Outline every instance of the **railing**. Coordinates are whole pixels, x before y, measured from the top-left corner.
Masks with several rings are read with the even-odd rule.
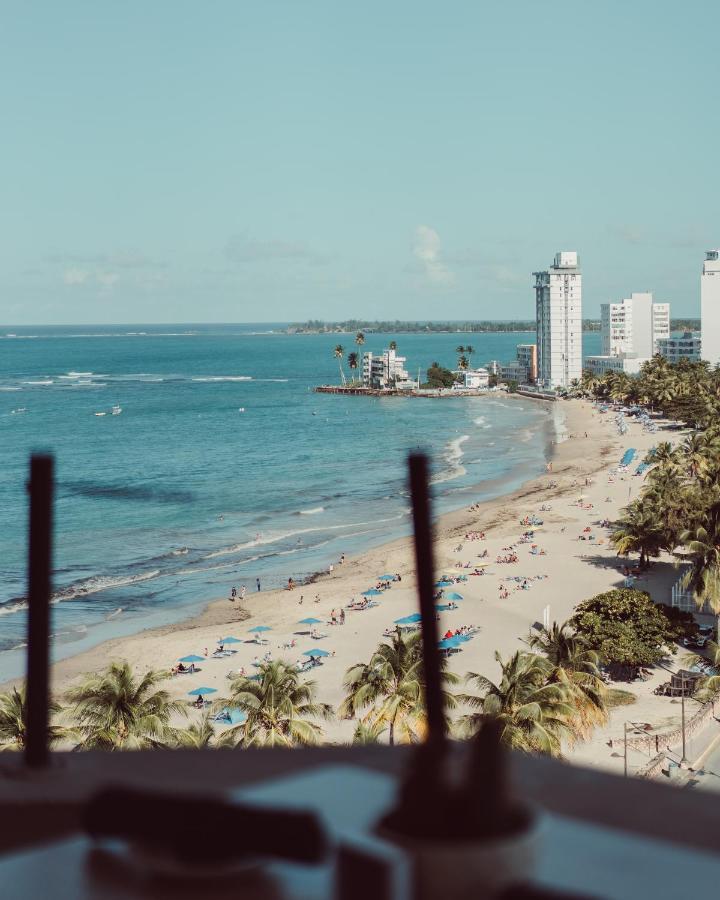
[[[707,601],[699,606],[694,594],[685,587],[683,583],[683,575],[671,588],[671,606],[685,612],[698,613],[713,615],[713,610]]]

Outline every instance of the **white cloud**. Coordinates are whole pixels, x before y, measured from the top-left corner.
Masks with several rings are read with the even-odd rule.
[[[63,282],[67,285],[78,285],[86,283],[91,273],[87,269],[73,268],[65,269],[63,276]]]
[[[435,229],[425,225],[418,225],[415,231],[415,237],[413,245],[413,253],[422,265],[425,273],[429,280],[437,284],[448,284],[453,282],[454,275],[443,262],[441,256],[441,243],[439,235]]]

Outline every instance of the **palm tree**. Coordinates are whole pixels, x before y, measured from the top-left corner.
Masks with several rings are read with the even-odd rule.
[[[205,749],[214,745],[215,741],[215,729],[208,713],[205,713],[198,722],[194,722],[186,728],[176,730],[176,747],[198,749]]]
[[[568,687],[568,700],[575,706],[580,733],[587,735],[594,726],[603,724],[608,720],[605,702],[605,688],[600,673],[600,662],[598,654],[588,646],[587,642],[573,631],[566,622],[561,625],[555,622],[548,628],[544,627],[529,639],[528,644],[533,650],[541,652],[553,668],[549,681]]]
[[[363,332],[358,331],[355,337],[355,344],[359,347],[363,346],[365,342],[365,337]]]
[[[341,344],[337,344],[334,349],[334,355],[337,360],[338,358],[341,378],[342,383],[345,384],[345,378],[343,369],[342,365],[342,361],[344,356],[344,348]]]
[[[20,688],[14,687],[9,691],[0,694],[0,750],[24,750],[27,735],[28,711],[25,685]],[[68,730],[51,724],[48,729],[48,740],[51,745],[70,735]],[[60,713],[61,707],[52,700],[49,707],[49,713]]]
[[[243,710],[247,715],[247,721],[241,726],[243,746],[290,746],[318,744],[322,736],[322,729],[310,719],[330,719],[333,713],[332,706],[315,701],[317,686],[315,681],[301,681],[296,667],[281,659],[260,664],[257,675],[253,678],[241,677],[233,681],[231,686],[232,694],[229,700],[222,701],[224,706]]]
[[[359,362],[358,353],[353,351],[348,354],[348,365],[351,371],[356,371],[358,367]],[[353,381],[357,380],[353,376]]]
[[[417,632],[406,636],[398,629],[388,643],[384,642],[379,645],[368,663],[356,663],[347,670],[343,685],[347,693],[337,712],[343,718],[351,718],[364,713],[362,721],[368,728],[388,727],[388,740],[391,745],[396,742],[413,743],[420,741],[426,731],[426,718],[421,634]],[[455,707],[455,696],[444,690],[445,710]],[[444,685],[457,683],[457,677],[445,671],[442,674]]]
[[[67,692],[67,698],[73,705],[73,712],[81,738],[77,749],[141,749],[171,744],[175,739],[175,731],[169,723],[174,714],[187,715],[187,707],[180,702],[171,700],[167,690],[157,689],[157,685],[168,677],[166,672],[150,671],[136,681],[128,662],[113,662],[103,673],[87,675],[82,683]]]
[[[619,555],[626,555],[631,552],[639,552],[639,566],[644,567],[648,565],[650,557],[658,555],[665,543],[665,533],[663,520],[658,518],[656,509],[648,508],[649,505],[640,500],[633,502],[626,507],[612,534],[611,539]]]
[[[517,652],[505,663],[497,651],[494,656],[501,667],[502,678],[497,685],[479,673],[468,673],[465,680],[479,688],[479,694],[463,695],[457,698],[478,711],[462,717],[460,727],[467,735],[475,734],[486,717],[496,718],[502,727],[501,739],[504,745],[527,752],[560,756],[562,738],[573,735],[572,724],[577,711],[568,699],[569,692],[566,686],[549,682],[552,672],[552,665],[548,660],[534,654]]]
[[[683,587],[691,589],[699,606],[708,601],[715,613],[720,613],[720,503],[715,503],[707,512],[703,524],[693,530],[689,529],[680,534],[680,544],[684,546],[685,552],[678,555],[679,559],[690,563],[690,567],[683,579]]]
[[[471,358],[475,350],[471,345],[467,345],[466,347],[465,345],[465,354],[467,357],[470,362]]]
[[[352,743],[364,745],[380,743],[380,739],[387,729],[385,724],[380,720],[370,723],[362,720],[358,722],[353,735]]]
[[[398,346],[396,340],[391,340],[388,345],[390,350],[396,351]]]
[[[466,349],[464,345],[460,345],[456,347],[456,352],[458,355],[458,369],[462,369],[461,361],[467,358],[465,356]]]

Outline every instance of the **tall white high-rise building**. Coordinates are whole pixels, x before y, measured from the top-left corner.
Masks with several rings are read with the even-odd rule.
[[[538,381],[541,386],[548,388],[569,387],[572,381],[581,377],[582,371],[582,284],[577,251],[562,251],[555,254],[554,263],[548,270],[533,273],[535,278],[536,304]]]
[[[720,249],[706,252],[701,278],[701,324],[702,358],[715,366],[720,365]]]
[[[633,355],[638,357],[649,358],[658,352],[658,342],[670,335],[670,305],[666,303],[654,303],[652,293],[646,292],[639,293],[633,292],[630,297],[616,303],[606,303],[601,305],[601,335],[602,355],[607,356]]]

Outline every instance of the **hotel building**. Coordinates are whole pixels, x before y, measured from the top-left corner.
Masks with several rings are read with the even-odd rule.
[[[702,358],[707,361],[713,366],[720,364],[720,250],[706,251],[701,278],[701,323],[702,345]]]
[[[582,369],[582,280],[577,253],[573,251],[561,251],[555,255],[554,264],[546,270],[533,273],[535,278],[536,306],[538,384],[546,388],[568,388],[572,381],[581,377]]]
[[[371,352],[364,352],[362,358],[362,381],[364,386],[376,389],[411,389],[415,385],[410,380],[408,373],[405,369],[406,357],[398,356],[394,349],[386,349],[380,355],[375,355]]]
[[[668,337],[658,341],[658,352],[671,363],[676,364],[684,359],[694,362],[698,361],[702,358],[701,351],[701,332],[686,331],[673,333]]]
[[[670,305],[666,303],[654,303],[652,293],[632,293],[630,297],[616,303],[603,303],[601,309],[602,356],[619,356],[627,354],[648,358],[658,353],[658,341],[667,338],[670,333]]]

